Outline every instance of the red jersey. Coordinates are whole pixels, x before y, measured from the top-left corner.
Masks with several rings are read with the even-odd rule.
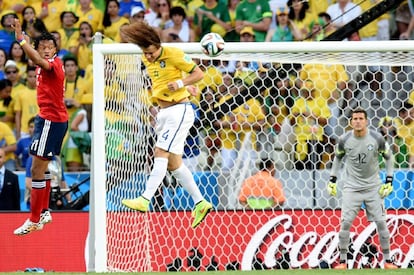
[[[64,80],[65,76],[62,61],[57,57],[47,60],[50,66],[50,70],[45,70],[38,66],[36,70],[37,92],[37,101],[39,108],[39,116],[44,119],[54,122],[64,122],[68,121],[68,115],[66,107],[64,103]]]

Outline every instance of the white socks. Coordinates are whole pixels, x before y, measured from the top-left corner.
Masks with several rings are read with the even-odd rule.
[[[142,195],[145,199],[151,200],[158,188],[162,182],[165,176],[167,171],[168,159],[166,158],[161,158],[157,157],[159,158],[154,158],[154,164],[150,175],[148,179],[146,184],[146,188],[143,194]]]
[[[164,158],[154,158],[154,165],[150,175],[147,181],[146,188],[142,196],[147,199],[151,200],[166,175],[168,163],[168,159]],[[171,172],[171,175],[176,178],[177,182],[190,194],[195,204],[204,199],[198,187],[195,182],[192,174],[190,170],[183,164],[177,169]]]
[[[176,178],[177,182],[190,194],[195,204],[204,199],[198,187],[195,182],[192,174],[190,170],[183,164],[179,167],[179,168],[173,171],[171,171],[171,175]]]

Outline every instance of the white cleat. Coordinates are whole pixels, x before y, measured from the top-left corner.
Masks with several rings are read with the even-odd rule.
[[[43,226],[44,225],[48,223],[52,222],[52,218],[51,214],[49,210],[47,210],[42,213],[41,212],[39,224],[40,222]]]
[[[41,230],[43,229],[43,225],[41,222],[37,223],[30,221],[30,219],[27,219],[23,225],[15,230],[13,234],[21,236],[26,235],[35,231]]]

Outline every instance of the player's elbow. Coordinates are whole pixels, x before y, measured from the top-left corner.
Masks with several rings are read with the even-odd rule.
[[[193,79],[194,77],[194,82],[197,82],[203,79],[204,75],[203,71],[198,67],[192,72]]]

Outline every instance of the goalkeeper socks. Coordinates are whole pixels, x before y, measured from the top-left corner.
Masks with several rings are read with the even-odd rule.
[[[380,244],[382,251],[384,259],[390,259],[390,243],[389,238],[390,240],[390,234],[385,221],[377,221],[376,224],[379,237]]]
[[[350,228],[352,224],[352,223],[349,222],[344,220],[343,222],[342,220],[341,228],[338,235],[339,237],[340,261],[345,261],[347,260],[347,256],[350,240]]]
[[[32,188],[30,200],[31,202],[31,212],[30,221],[37,223],[38,223],[40,219],[40,215],[43,208],[44,196],[45,196],[46,188],[46,182],[43,178],[43,180],[38,180],[32,179]]]
[[[142,196],[150,201],[154,195],[164,178],[167,172],[168,160],[167,158],[163,158],[157,157],[158,158],[154,158],[154,164],[150,175],[147,181],[146,188],[145,192],[140,196]]]
[[[179,168],[173,171],[171,171],[171,175],[176,178],[176,179],[181,186],[190,194],[195,204],[203,200],[203,197],[198,187],[195,182],[192,174],[190,170],[183,164],[179,167]]]

